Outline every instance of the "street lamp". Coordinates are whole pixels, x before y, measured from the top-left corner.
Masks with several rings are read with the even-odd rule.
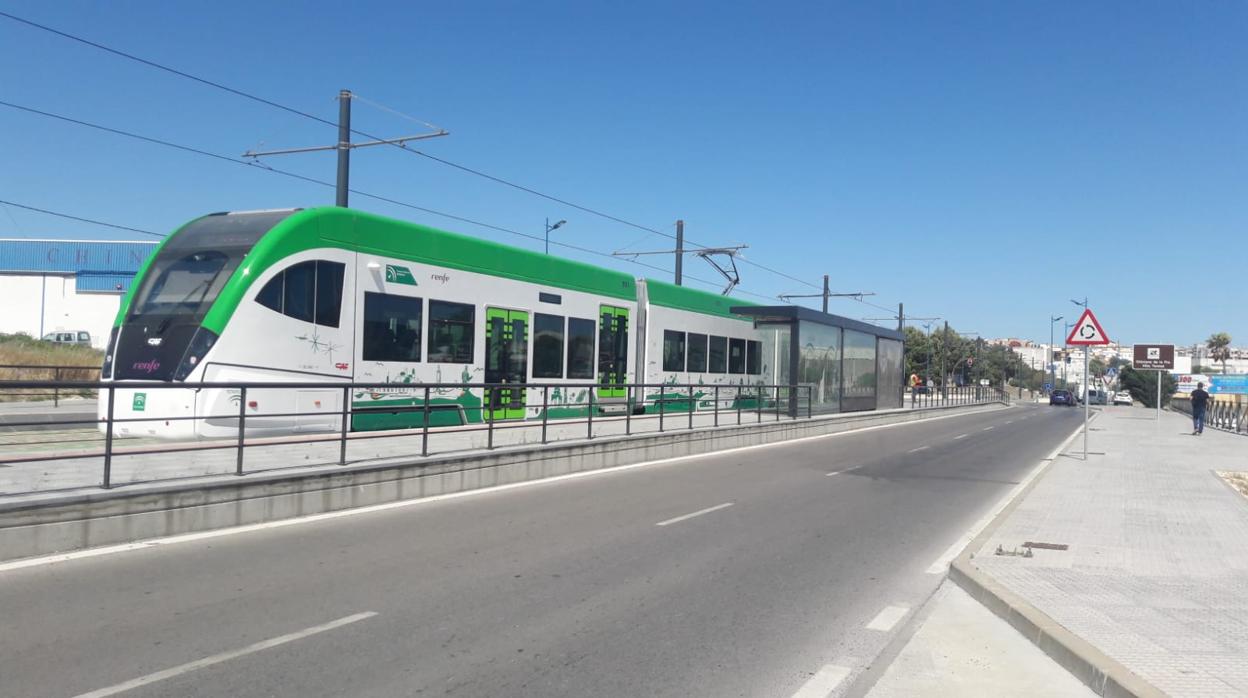
[[[568,222],[565,220],[560,220],[552,225],[548,217],[545,221],[545,253],[549,255],[549,233],[561,227]]]
[[[1048,362],[1050,370],[1050,386],[1056,385],[1056,368],[1054,362],[1054,345],[1053,328],[1056,323],[1063,320],[1063,316],[1051,316],[1050,337],[1050,341],[1048,351]]]

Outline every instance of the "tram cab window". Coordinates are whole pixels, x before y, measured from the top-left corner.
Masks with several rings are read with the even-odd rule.
[[[733,374],[741,374],[745,373],[745,368],[746,340],[737,338],[729,338],[728,373]]]
[[[750,375],[757,375],[761,374],[761,359],[762,345],[760,341],[754,340],[747,340],[746,367],[746,373]]]
[[[691,373],[707,371],[707,335],[694,333],[688,333],[688,346],[687,371]]]
[[[475,310],[474,305],[433,300],[429,301],[429,333],[427,362],[469,364],[473,362],[474,352]]]
[[[418,362],[421,358],[421,332],[423,309],[423,300],[419,298],[370,292],[365,292],[363,339],[362,343],[363,359],[369,361],[387,361]]]
[[[345,264],[321,260],[314,260],[295,264],[276,275],[257,293],[256,302],[275,311],[299,320],[329,327],[339,327]]]
[[[685,361],[686,333],[670,330],[665,330],[663,337],[663,371],[681,372],[685,371]]]
[[[727,369],[727,364],[726,360],[727,352],[727,338],[720,336],[712,336],[709,338],[708,359],[708,372],[713,373],[725,373]]]
[[[594,344],[597,327],[594,320],[577,318],[568,318],[568,347],[567,351],[568,365],[567,378],[572,379],[594,379]]]
[[[534,313],[533,378],[563,378],[564,344],[564,316]]]

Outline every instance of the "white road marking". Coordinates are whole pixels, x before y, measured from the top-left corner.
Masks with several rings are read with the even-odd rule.
[[[959,440],[967,437],[970,434],[962,434],[955,437],[954,440]]]
[[[908,453],[914,453],[925,450],[929,448],[929,446],[925,445],[908,451]]]
[[[683,521],[705,514],[733,506],[733,501],[721,504],[660,522],[654,524],[657,526],[665,526]]]
[[[554,483],[571,479],[603,475],[635,469],[767,448],[781,448],[788,445],[902,426],[928,423],[941,420],[974,415],[956,413],[911,421],[865,427],[846,431],[802,437],[779,442],[752,445],[592,470],[565,474],[548,478],[512,483],[427,497],[396,501],[261,523],[165,537],[0,563],[0,573],[12,570],[57,563],[166,545],[189,542],[270,529],[366,514],[432,503],[452,499],[482,495],[516,489]]]
[[[905,605],[891,605],[884,608],[871,622],[866,625],[866,629],[887,632],[893,629],[906,615],[909,611],[909,607]]]
[[[1004,423],[1007,425],[1013,424],[1014,422],[1014,420],[1008,420]]]
[[[958,539],[927,568],[926,574],[945,574],[951,563],[980,533],[1002,511],[1026,488],[1028,484],[1040,474],[1045,466],[1050,462],[1077,436],[1083,431],[1081,425],[1052,452],[1042,460],[983,517]]]
[[[296,632],[255,643],[239,649],[218,654],[147,675],[125,682],[79,695],[77,698],[102,698],[150,684],[266,649],[291,642],[376,616],[376,612],[369,611],[355,614],[333,621]]]
[[[794,694],[792,698],[826,698],[853,672],[850,667],[832,664],[825,665],[813,676]]]
[[[990,426],[986,427],[981,431],[989,431],[994,429],[996,427]]]

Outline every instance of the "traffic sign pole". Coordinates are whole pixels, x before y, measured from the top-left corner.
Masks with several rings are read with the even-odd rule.
[[[1085,412],[1083,448],[1085,462],[1088,455],[1088,438],[1090,415],[1090,382],[1089,367],[1090,347],[1107,345],[1111,342],[1090,308],[1086,307],[1082,315],[1072,328],[1065,342],[1070,345],[1081,346],[1084,353],[1084,374],[1083,379]]]

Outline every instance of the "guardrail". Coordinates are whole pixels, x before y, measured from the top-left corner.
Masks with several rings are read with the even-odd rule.
[[[810,419],[818,414],[814,386],[762,385],[636,384],[604,386],[596,383],[479,383],[215,382],[211,383],[0,381],[0,395],[9,390],[99,391],[100,417],[56,420],[56,427],[78,428],[77,434],[56,434],[0,456],[0,479],[16,476],[15,465],[42,464],[43,476],[56,475],[54,463],[84,463],[89,459],[102,459],[100,478],[67,486],[115,486],[114,466],[118,458],[148,459],[130,468],[143,474],[121,479],[121,483],[194,476],[169,465],[193,461],[196,452],[225,452],[218,458],[209,453],[210,473],[238,475],[292,465],[297,457],[285,451],[266,466],[247,463],[247,454],[255,448],[301,445],[320,454],[324,464],[345,465],[362,459],[431,456],[431,440],[441,439],[438,453],[616,435],[671,431],[786,420]],[[162,402],[146,394],[168,390],[187,391],[226,390],[229,412],[170,414],[151,409]],[[338,391],[329,409],[258,412],[257,400],[273,399],[275,391]],[[212,430],[233,435],[126,443],[142,426],[207,421]],[[950,390],[930,407],[1008,401],[999,390],[969,386]],[[332,418],[332,426],[313,432],[265,424],[302,417]],[[21,427],[47,426],[47,422],[6,421],[14,446],[35,433]],[[143,392],[146,409],[140,417],[132,409],[119,416],[118,392],[133,402],[135,392]],[[405,426],[353,432],[353,419],[380,418]],[[405,405],[360,406],[360,399],[378,394],[408,401]],[[389,450],[383,455],[349,458],[348,445],[378,443],[371,451]],[[520,406],[506,404],[512,391],[526,390],[533,400]],[[622,397],[598,398],[598,389],[619,389]],[[74,448],[63,447],[62,438],[73,440]],[[334,455],[325,450],[337,444]]]
[[[1238,434],[1248,434],[1248,400],[1236,402],[1211,400],[1206,407],[1205,426]],[[1169,409],[1192,417],[1192,410],[1189,399],[1172,399],[1169,404]]]
[[[84,381],[99,380],[101,371],[101,366],[46,365],[42,364],[0,364],[0,382],[46,379],[58,384],[63,381]],[[23,398],[52,398],[54,409],[59,407],[62,390],[54,384],[50,392],[32,392],[10,393]],[[74,393],[84,397],[95,396],[95,390]]]

